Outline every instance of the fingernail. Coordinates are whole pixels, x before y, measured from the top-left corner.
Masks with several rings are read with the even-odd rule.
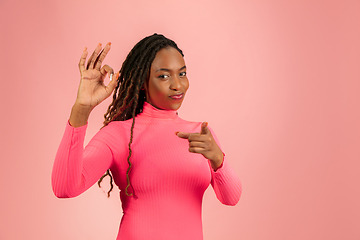
[[[85,52],[87,49],[87,47],[85,47],[84,50]]]
[[[175,132],[175,136],[176,135],[180,132],[176,131],[178,132]]]
[[[107,43],[109,44],[110,47],[112,43],[111,42]]]
[[[110,76],[110,81],[112,81],[113,77],[113,73],[111,73]]]

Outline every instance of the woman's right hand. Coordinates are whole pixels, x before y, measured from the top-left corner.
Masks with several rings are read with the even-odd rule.
[[[104,84],[104,80],[107,74],[113,75],[114,73],[113,69],[109,66],[105,65],[101,67],[102,63],[105,58],[111,47],[111,43],[107,43],[103,49],[101,44],[98,45],[88,60],[88,61],[85,67],[86,59],[88,53],[86,47],[84,50],[81,57],[78,65],[80,70],[81,78],[76,100],[75,104],[91,110],[100,103],[111,95],[117,84],[118,73],[114,76],[107,86]]]
[[[85,125],[93,108],[110,96],[116,87],[119,73],[115,74],[110,82],[106,85],[104,84],[104,80],[107,74],[113,75],[113,70],[109,65],[100,66],[105,58],[111,47],[111,43],[107,43],[103,50],[101,44],[98,45],[88,60],[88,61],[85,67],[87,54],[88,54],[86,47],[83,52],[78,65],[80,70],[81,78],[76,101],[72,109],[71,114],[69,119],[69,123],[74,127],[79,127]]]

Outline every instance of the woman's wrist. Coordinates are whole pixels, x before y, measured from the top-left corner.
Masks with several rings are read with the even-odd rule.
[[[76,127],[80,127],[86,125],[88,121],[89,116],[92,110],[92,107],[85,106],[77,103],[75,103],[72,108],[69,120],[70,125],[76,128]]]
[[[215,171],[222,166],[223,161],[224,157],[224,156],[223,152],[220,153],[216,159],[209,161],[211,162],[211,166],[213,169]]]

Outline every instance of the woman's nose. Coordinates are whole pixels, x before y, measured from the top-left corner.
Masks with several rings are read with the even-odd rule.
[[[171,81],[170,88],[170,89],[175,90],[179,90],[181,87],[181,81],[178,76],[174,76]]]

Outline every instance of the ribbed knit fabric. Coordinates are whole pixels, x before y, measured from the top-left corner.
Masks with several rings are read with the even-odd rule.
[[[114,121],[99,131],[84,149],[84,138],[87,125],[77,128],[67,125],[55,159],[52,175],[52,184],[55,195],[61,198],[75,197],[89,188],[110,168],[115,182],[119,188],[123,211],[123,215],[117,239],[134,240],[203,240],[201,213],[202,200],[204,192],[211,183],[218,199],[225,205],[235,205],[239,200],[242,190],[240,181],[233,170],[225,159],[222,166],[216,172],[212,170],[209,161],[200,154],[188,152],[189,142],[174,135],[176,131],[185,132],[200,132],[202,123],[185,121],[177,116],[176,111],[160,110],[145,102],[143,112],[136,116],[135,122],[131,161],[133,166],[130,174],[131,182],[135,192],[131,197],[125,195],[127,162],[128,148],[132,119],[125,121]],[[210,129],[216,141],[216,137]],[[130,186],[129,192],[133,192]]]

